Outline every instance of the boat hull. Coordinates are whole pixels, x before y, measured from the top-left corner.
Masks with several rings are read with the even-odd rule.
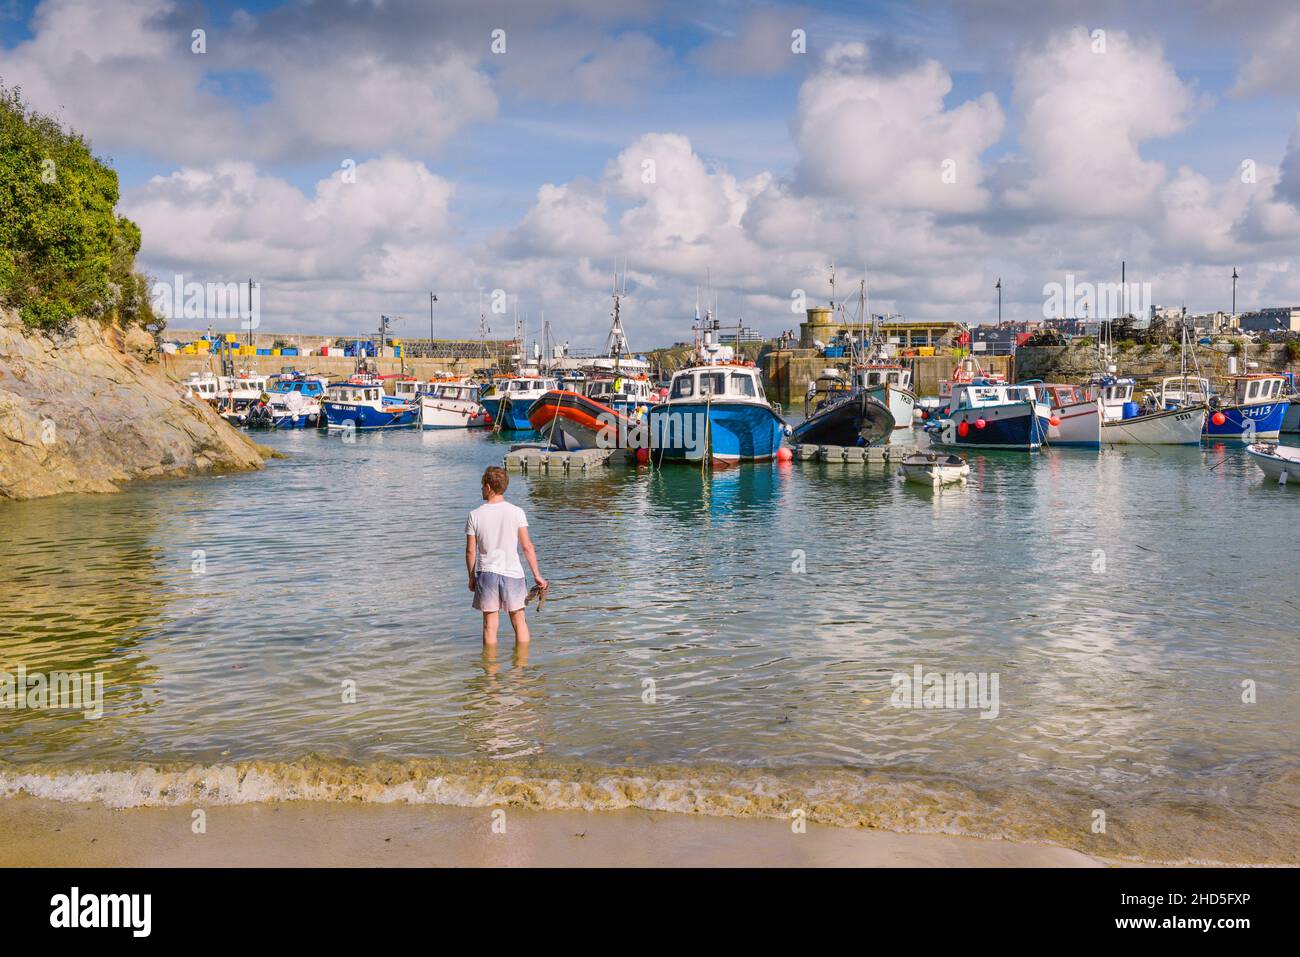
[[[901,470],[906,481],[921,485],[936,486],[965,482],[970,470],[969,465],[958,456],[921,452],[905,457],[901,465]]]
[[[489,421],[489,414],[482,404],[463,399],[446,399],[422,395],[420,402],[420,423],[423,429],[444,429],[485,427]]]
[[[1290,404],[1287,400],[1271,402],[1226,406],[1222,406],[1207,415],[1203,428],[1204,437],[1211,438],[1232,439],[1252,442],[1258,439],[1278,437]],[[1221,425],[1214,422],[1215,412],[1223,413],[1224,421]]]
[[[867,388],[868,394],[887,408],[894,420],[893,429],[911,428],[913,421],[918,398],[910,391],[886,384]]]
[[[1038,413],[1034,405],[1028,402],[1017,402],[1005,404],[953,410],[932,441],[935,445],[962,448],[1019,451],[1036,451],[1049,436],[1050,418]],[[985,423],[982,428],[977,424],[981,419]]]
[[[887,438],[898,425],[891,412],[873,393],[877,390],[868,390],[846,398],[831,400],[804,422],[797,426],[791,434],[791,443],[800,443],[851,446],[875,444]]]
[[[481,403],[492,419],[494,426],[500,430],[523,431],[532,430],[528,415],[535,400],[520,400],[507,397],[491,397],[482,399]]]
[[[1057,421],[1058,425],[1049,425],[1048,440],[1050,445],[1058,447],[1091,448],[1101,448],[1101,407],[1099,401],[1091,400],[1053,408],[1053,416]]]
[[[757,403],[685,401],[661,404],[652,408],[649,414],[650,436],[655,445],[651,452],[657,460],[701,462],[707,456],[714,462],[729,463],[767,460],[774,457],[785,434],[785,422],[769,406]]]
[[[1300,449],[1288,448],[1262,444],[1248,446],[1246,451],[1265,476],[1282,484],[1294,483],[1300,486]]]
[[[419,406],[385,405],[381,410],[371,406],[351,403],[327,402],[322,403],[329,429],[347,429],[370,430],[414,427],[419,424]]]
[[[1292,396],[1290,400],[1289,406],[1284,416],[1280,431],[1283,433],[1300,433],[1300,401],[1300,396]]]
[[[1205,406],[1195,406],[1162,411],[1129,418],[1103,421],[1101,425],[1101,440],[1104,445],[1199,445],[1201,438],[1201,432],[1206,416]]]
[[[613,448],[618,441],[620,430],[624,436],[633,423],[626,416],[612,408],[596,402],[578,393],[566,390],[552,390],[533,403],[529,418],[531,428],[552,437],[552,444],[570,451],[595,448]]]

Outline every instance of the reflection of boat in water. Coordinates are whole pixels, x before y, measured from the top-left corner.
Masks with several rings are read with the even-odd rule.
[[[965,482],[971,468],[959,455],[936,452],[922,451],[907,455],[900,465],[906,481],[924,485],[937,486]]]
[[[1246,450],[1256,464],[1267,477],[1284,485],[1294,479],[1300,484],[1300,449],[1282,446],[1272,443],[1261,443],[1248,446]]]
[[[874,445],[888,438],[895,427],[895,419],[886,406],[866,390],[857,390],[823,400],[812,416],[793,429],[790,442],[847,446]]]

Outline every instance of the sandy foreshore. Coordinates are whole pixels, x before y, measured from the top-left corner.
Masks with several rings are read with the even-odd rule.
[[[873,866],[1102,867],[1105,863],[1073,850],[942,835],[920,835],[808,825],[806,833],[793,833],[788,822],[769,819],[736,819],[629,810],[605,812],[508,810],[494,818],[493,809],[422,805],[295,802],[206,807],[205,833],[194,833],[194,807],[110,809],[98,804],[63,803],[19,796],[0,801],[0,866]]]

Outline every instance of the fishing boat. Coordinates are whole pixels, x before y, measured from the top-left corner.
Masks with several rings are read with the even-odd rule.
[[[501,377],[493,382],[491,392],[483,394],[479,401],[493,421],[493,429],[526,431],[532,428],[527,415],[535,401],[558,386],[557,380],[553,377],[530,374]]]
[[[324,376],[295,373],[286,373],[274,377],[266,392],[266,406],[269,411],[271,427],[279,429],[299,429],[323,425],[321,404],[329,382]]]
[[[1108,374],[1096,374],[1088,381],[1089,394],[1096,398],[1101,408],[1100,440],[1103,445],[1198,445],[1208,408],[1203,404],[1161,404],[1148,409],[1134,399],[1135,379]]]
[[[223,417],[233,424],[238,425],[242,424],[248,407],[261,399],[267,388],[267,376],[241,370],[238,375],[220,376],[218,380],[218,410]]]
[[[1253,442],[1257,439],[1278,438],[1290,403],[1284,392],[1285,379],[1282,375],[1253,373],[1226,377],[1230,388],[1212,408],[1204,423],[1204,437]]]
[[[1102,408],[1100,400],[1083,387],[1056,383],[1041,383],[1036,386],[1051,410],[1048,437],[1050,445],[1064,447],[1099,448],[1101,444]]]
[[[874,445],[887,440],[895,427],[895,420],[888,407],[866,389],[857,389],[824,399],[812,415],[792,430],[791,443],[851,446]]]
[[[969,465],[959,455],[930,451],[920,451],[908,455],[902,460],[901,471],[907,481],[932,487],[965,482],[970,471]]]
[[[219,378],[211,372],[195,373],[190,374],[189,378],[185,384],[186,391],[194,397],[215,406],[219,400]]]
[[[330,385],[322,404],[329,429],[376,430],[419,426],[420,406],[385,394],[381,381],[368,377],[361,377]]]
[[[867,390],[868,394],[886,407],[894,420],[894,429],[908,428],[912,426],[918,399],[911,388],[912,372],[909,368],[876,355],[854,368],[853,383],[856,388]]]
[[[1039,398],[1033,385],[1019,384],[1013,385],[977,378],[972,382],[954,384],[944,417],[929,420],[926,427],[935,445],[1021,451],[1036,451],[1048,439],[1052,416],[1050,407]]]
[[[402,401],[413,404],[417,402],[420,395],[427,391],[427,383],[409,375],[401,375],[386,377],[393,385],[393,396]]]
[[[474,428],[490,426],[492,422],[491,416],[479,401],[479,385],[465,378],[429,380],[419,397],[421,425],[426,429],[463,428]]]
[[[652,455],[660,459],[724,464],[772,459],[789,427],[765,397],[759,372],[753,365],[735,358],[733,348],[712,343],[712,316],[706,313],[707,325],[702,334],[698,325],[694,364],[673,374],[667,399],[650,410],[649,420]]]
[[[531,427],[550,439],[550,444],[557,448],[572,451],[595,448],[611,448],[626,438],[635,425],[632,419],[613,407],[571,390],[556,389],[550,391],[533,403],[529,417]]]
[[[1275,443],[1260,443],[1249,445],[1246,450],[1256,464],[1268,478],[1275,479],[1279,484],[1286,485],[1291,478],[1300,481],[1300,449],[1281,446]]]
[[[1288,398],[1289,406],[1284,416],[1280,432],[1285,433],[1300,433],[1300,380],[1295,373],[1285,373],[1289,383],[1289,393]]]

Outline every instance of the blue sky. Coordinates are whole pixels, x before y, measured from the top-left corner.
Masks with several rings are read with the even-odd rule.
[[[1240,267],[1246,304],[1299,303],[1300,159],[1290,177],[1300,103],[1300,7],[1263,1],[1244,17],[1211,0],[1180,5],[1142,2],[671,3],[546,0],[477,3],[353,2],[202,4],[123,0],[108,9],[89,0],[0,3],[0,78],[86,134],[120,172],[123,210],[145,229],[142,265],[155,275],[211,280],[258,275],[270,328],[346,331],[369,328],[378,312],[417,314],[431,287],[439,290],[448,332],[473,333],[480,294],[500,288],[531,317],[543,311],[576,342],[599,342],[607,320],[607,275],[615,258],[631,262],[629,325],[647,344],[685,337],[697,285],[712,278],[722,314],[774,332],[798,321],[790,304],[798,289],[821,292],[829,261],[849,277],[868,275],[875,305],[912,315],[991,319],[993,280],[1008,275],[1005,314],[1036,319],[1063,267],[1106,280],[1123,257],[1152,282],[1153,299],[1219,309],[1224,268]],[[492,29],[506,30],[507,52],[490,51]],[[191,53],[191,30],[206,30],[206,52]],[[806,32],[806,53],[789,52],[794,29]],[[638,178],[648,160],[662,173],[652,184]],[[952,161],[956,181],[940,180],[943,162]]]

